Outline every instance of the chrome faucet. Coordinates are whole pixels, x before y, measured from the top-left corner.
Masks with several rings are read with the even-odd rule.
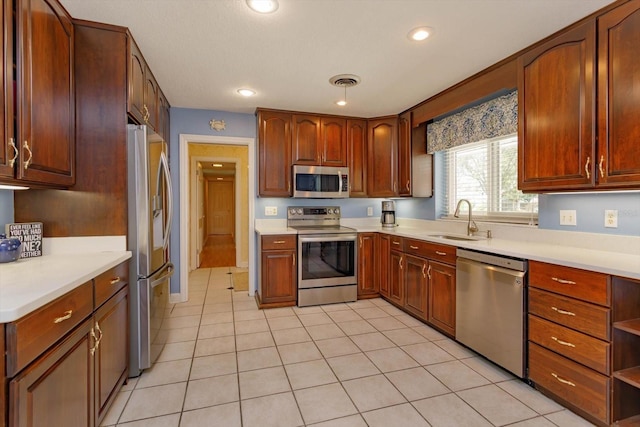
[[[468,206],[468,216],[467,235],[472,236],[474,232],[478,232],[478,228],[476,224],[472,219],[472,210],[471,203],[466,199],[460,199],[457,204],[454,215],[455,218],[459,218],[460,208],[462,202],[466,202]]]

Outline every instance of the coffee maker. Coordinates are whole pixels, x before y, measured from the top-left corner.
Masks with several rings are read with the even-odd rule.
[[[382,227],[396,227],[395,208],[395,201],[382,201],[382,210],[381,221]]]

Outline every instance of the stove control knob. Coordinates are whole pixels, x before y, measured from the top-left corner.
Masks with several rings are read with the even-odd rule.
[[[329,208],[327,211],[328,214],[332,214],[333,213],[333,209]]]
[[[302,215],[303,212],[301,208],[298,208],[296,212],[297,214]]]
[[[339,207],[338,209],[337,207],[334,211],[335,215],[339,215],[340,213]]]

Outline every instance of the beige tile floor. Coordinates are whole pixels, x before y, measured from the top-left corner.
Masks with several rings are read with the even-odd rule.
[[[253,298],[244,293],[228,290],[230,282],[229,268],[196,269],[189,278],[190,301],[173,306],[167,319],[168,343],[155,366],[124,386],[104,420],[103,426],[157,427],[197,426],[252,427],[323,426],[327,427],[392,426],[466,426],[572,427],[592,425],[555,403],[500,368],[380,299],[314,307],[258,310]]]

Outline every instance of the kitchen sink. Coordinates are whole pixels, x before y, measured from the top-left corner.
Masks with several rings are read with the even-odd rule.
[[[429,235],[429,237],[439,238],[443,239],[459,241],[476,241],[483,240],[483,238],[476,237],[472,236],[466,236],[447,234],[437,234],[435,235]]]

